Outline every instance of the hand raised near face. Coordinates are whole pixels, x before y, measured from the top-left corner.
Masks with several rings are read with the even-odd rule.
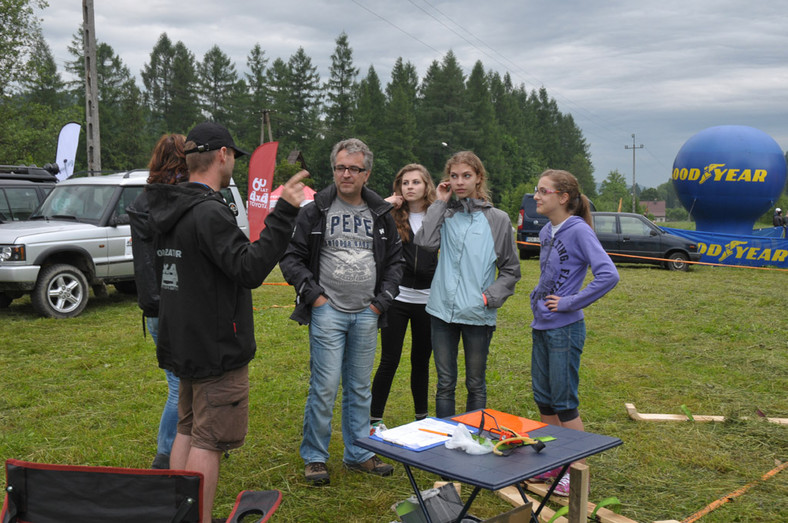
[[[402,195],[392,194],[392,195],[384,199],[388,202],[396,209],[400,208],[403,202],[404,201]]]
[[[452,192],[451,186],[449,182],[440,182],[436,188],[436,192],[437,198],[445,202],[447,202],[451,196]]]
[[[283,199],[295,207],[299,207],[305,198],[304,195],[304,185],[303,180],[309,177],[309,172],[305,170],[301,170],[290,178],[283,186],[283,189],[280,198]]]

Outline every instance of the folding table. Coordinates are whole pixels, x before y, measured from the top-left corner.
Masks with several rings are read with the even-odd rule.
[[[470,455],[461,450],[453,450],[441,445],[420,451],[414,451],[367,437],[356,440],[356,445],[403,464],[427,522],[431,520],[410,467],[414,467],[473,486],[473,490],[457,520],[461,522],[481,489],[498,490],[508,486],[516,486],[523,498],[527,502],[521,482],[558,467],[562,468],[559,478],[568,471],[570,463],[621,445],[622,441],[618,438],[549,425],[529,433],[531,437],[551,436],[557,439],[547,443],[544,449],[538,453],[529,446],[519,447],[507,456],[497,456],[491,453],[482,455]],[[532,513],[532,522],[537,523],[539,514],[552,493],[557,483],[557,478],[536,510]]]

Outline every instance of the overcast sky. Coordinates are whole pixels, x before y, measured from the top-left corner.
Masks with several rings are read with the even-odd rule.
[[[422,78],[430,63],[452,49],[467,75],[479,59],[487,70],[508,71],[515,82],[531,90],[545,86],[563,113],[571,113],[589,144],[597,182],[603,181],[611,170],[617,169],[632,183],[632,133],[636,147],[636,179],[641,186],[654,187],[669,180],[674,158],[687,139],[705,128],[718,125],[749,125],[772,135],[783,151],[788,148],[788,11],[778,2],[745,2],[741,0],[582,1],[578,0],[295,0],[282,2],[193,0],[177,2],[165,0],[95,1],[96,36],[113,47],[143,86],[138,76],[159,36],[165,31],[173,42],[180,40],[200,59],[215,44],[234,60],[239,74],[246,71],[246,56],[257,42],[272,61],[278,57],[286,60],[302,46],[325,82],[337,35],[346,31],[361,78],[373,64],[384,85],[398,56],[414,64]],[[66,49],[82,21],[82,2],[75,0],[49,0],[50,7],[41,12],[43,31],[60,67],[71,58]]]

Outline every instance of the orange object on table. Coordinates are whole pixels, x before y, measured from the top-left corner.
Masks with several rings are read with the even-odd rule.
[[[515,432],[519,435],[526,436],[528,431],[535,430],[547,426],[547,424],[542,422],[491,409],[480,410],[453,417],[451,419],[471,427],[479,427],[481,423],[482,411],[484,412],[484,425],[482,429],[495,434],[502,434],[502,428],[508,429]]]

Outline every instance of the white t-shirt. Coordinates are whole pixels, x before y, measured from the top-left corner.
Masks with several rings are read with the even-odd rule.
[[[566,219],[560,223],[552,226],[551,235],[552,233],[551,239],[554,239],[556,234],[566,221],[568,218]]]

